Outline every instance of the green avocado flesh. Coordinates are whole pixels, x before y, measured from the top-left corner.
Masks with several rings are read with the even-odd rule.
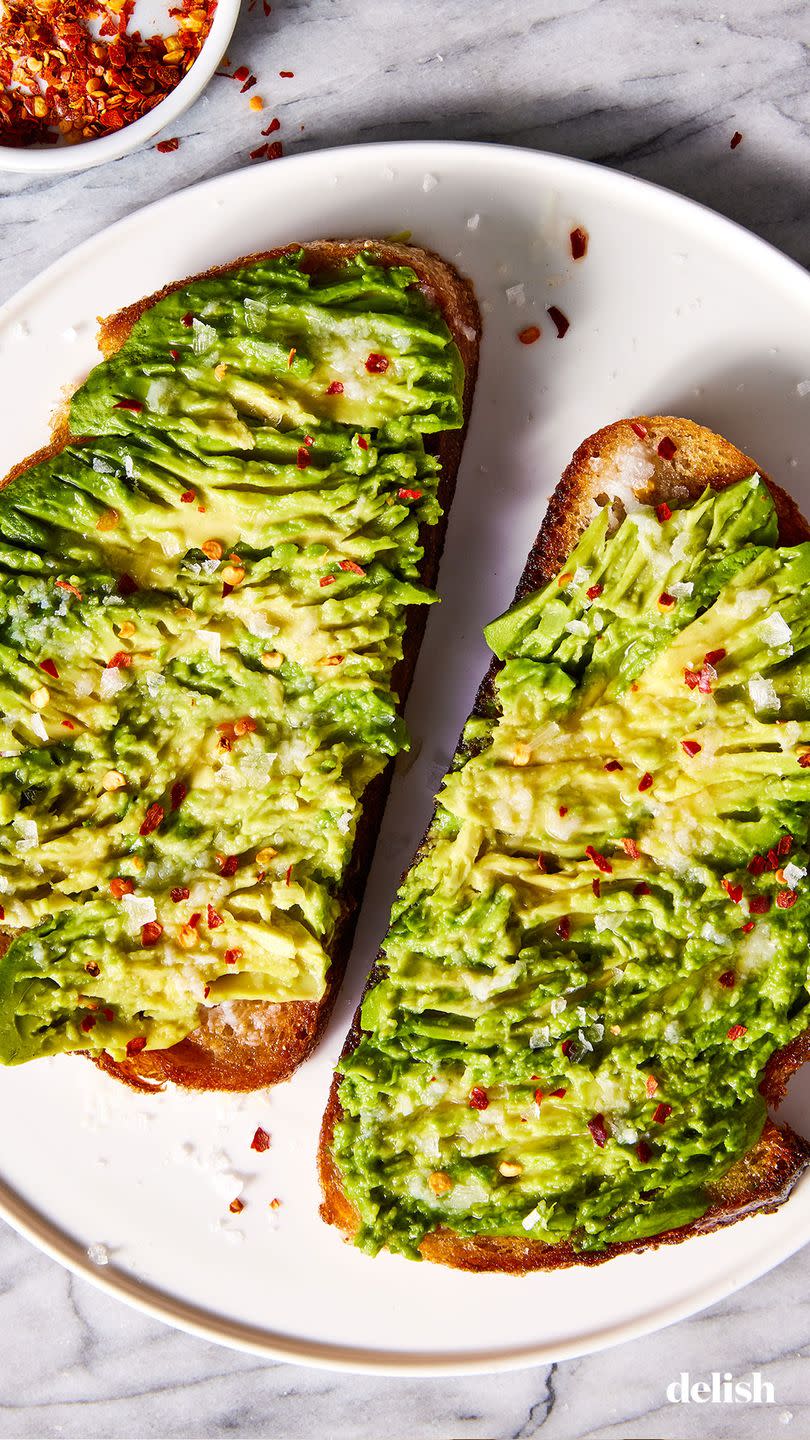
[[[472,719],[441,792],[425,844],[400,891],[384,946],[382,976],[363,1001],[361,1040],[342,1064],[334,1157],[362,1222],[357,1242],[373,1252],[383,1245],[413,1256],[423,1236],[440,1224],[463,1236],[511,1236],[588,1250],[665,1231],[705,1213],[709,1189],[758,1139],[766,1113],[758,1088],[768,1056],[808,1026],[808,802],[810,798],[810,544],[778,548],[776,515],[767,489],[756,475],[663,518],[642,506],[609,534],[607,509],[592,522],[557,578],[488,627],[489,642],[502,661],[491,715]]]
[[[0,912],[9,944],[0,962],[0,1060],[8,1064],[81,1048],[121,1055],[170,1045],[195,1029],[204,1007],[235,1000],[317,1001],[322,994],[364,790],[407,742],[391,683],[410,608],[435,598],[420,583],[420,528],[437,524],[439,464],[424,448],[423,435],[462,425],[462,363],[444,322],[407,267],[381,268],[365,256],[310,276],[302,251],[188,285],[146,310],[119,354],[93,371],[71,402],[70,432],[81,440],[17,477],[0,495]]]

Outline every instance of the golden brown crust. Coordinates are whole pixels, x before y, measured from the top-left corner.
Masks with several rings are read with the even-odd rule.
[[[119,1061],[105,1053],[91,1057],[99,1067],[135,1089],[153,1091],[171,1081],[186,1088],[248,1091],[285,1081],[313,1050],[325,1029],[348,962],[358,911],[393,771],[391,764],[367,788],[342,897],[342,911],[331,945],[325,993],[319,1002],[243,1002],[207,1010],[199,1027],[183,1041],[165,1050],[144,1051],[134,1058]],[[385,266],[406,265],[413,269],[425,294],[441,311],[464,363],[463,429],[426,438],[426,447],[439,458],[442,467],[438,493],[443,515],[438,525],[424,527],[420,539],[425,550],[420,573],[425,585],[434,587],[475,387],[481,327],[480,315],[472,286],[452,266],[433,253],[406,245],[368,239],[294,244],[247,256],[172,284],[100,321],[99,346],[106,359],[122,348],[140,317],[166,295],[193,283],[227,273],[242,266],[304,249],[306,269],[311,273],[333,270],[363,251]],[[426,606],[413,606],[407,622],[402,659],[395,668],[391,684],[403,709],[408,693],[426,621]],[[9,483],[33,465],[56,455],[70,439],[66,412],[57,417],[51,444],[15,467],[3,483]]]
[[[599,505],[610,503],[621,508],[622,491],[627,499],[626,470],[644,475],[632,488],[635,498],[647,502],[696,500],[708,485],[720,489],[757,471],[756,462],[721,437],[691,421],[673,417],[645,417],[614,422],[582,442],[555,490],[518,585],[516,600],[543,586],[559,571]],[[598,1265],[619,1254],[673,1244],[723,1227],[754,1213],[769,1212],[783,1203],[810,1160],[810,1146],[788,1126],[777,1127],[769,1118],[756,1145],[711,1188],[708,1210],[698,1220],[655,1236],[610,1245],[597,1252],[581,1253],[568,1242],[550,1245],[513,1237],[462,1237],[442,1227],[427,1235],[419,1248],[425,1259],[460,1269],[518,1274],[581,1265]],[[345,1192],[332,1152],[334,1129],[341,1117],[338,1070],[332,1082],[319,1141],[318,1164],[323,1196],[321,1216],[352,1238],[361,1219]],[[810,1054],[810,1029],[770,1059],[760,1089],[770,1105],[779,1106],[790,1078]],[[790,496],[760,470],[773,497],[778,517],[780,544],[794,544],[810,538],[810,526]],[[494,659],[478,691],[472,714],[483,715],[493,711],[493,681],[500,664]],[[352,1053],[362,1033],[359,1007],[342,1054]],[[658,455],[658,445],[667,437],[678,447],[670,461]],[[366,988],[377,982],[385,956],[381,953]],[[634,425],[648,432],[644,439],[637,434]]]

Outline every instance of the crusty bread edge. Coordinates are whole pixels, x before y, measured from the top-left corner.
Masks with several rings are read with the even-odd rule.
[[[652,467],[648,481],[633,492],[644,503],[695,501],[708,485],[720,489],[759,470],[756,462],[718,435],[692,421],[667,416],[641,417],[607,426],[581,443],[552,495],[544,519],[517,586],[516,601],[542,586],[560,569],[600,504],[616,502],[615,470],[628,447]],[[419,1247],[424,1258],[459,1269],[517,1274],[602,1263],[618,1255],[671,1244],[724,1227],[754,1213],[768,1213],[784,1203],[810,1159],[810,1146],[788,1126],[778,1127],[768,1118],[757,1143],[710,1191],[710,1203],[704,1215],[688,1224],[654,1236],[612,1244],[594,1252],[578,1252],[569,1241],[549,1244],[513,1237],[463,1237],[442,1226],[429,1233]],[[360,1216],[346,1193],[332,1151],[334,1128],[341,1118],[338,1068],[331,1086],[319,1142],[318,1165],[323,1197],[321,1216],[351,1239],[359,1228]],[[791,1075],[810,1055],[810,1029],[770,1058],[760,1090],[771,1105],[779,1105]],[[810,538],[810,527],[789,495],[760,470],[773,497],[779,523],[780,544],[794,544]],[[473,715],[493,714],[493,682],[501,665],[494,658],[476,696]],[[352,1053],[362,1034],[359,1006],[342,1054]],[[678,447],[671,461],[660,457],[656,448],[666,436]],[[384,975],[385,955],[381,950],[365,991]],[[647,432],[646,439],[637,434],[634,425]]]
[[[325,991],[319,1002],[290,1002],[278,1005],[261,1002],[238,1002],[228,1007],[229,1021],[220,1024],[217,1006],[205,1012],[200,1030],[166,1050],[146,1050],[134,1058],[118,1061],[106,1053],[83,1052],[102,1069],[135,1089],[155,1091],[170,1081],[184,1088],[250,1091],[287,1080],[318,1044],[331,1014],[348,961],[362,895],[390,785],[392,763],[367,788],[342,895],[342,910],[330,947],[330,960]],[[437,526],[423,526],[419,537],[424,550],[420,574],[423,584],[434,588],[475,389],[481,332],[480,314],[472,285],[436,253],[415,246],[363,237],[355,240],[314,240],[254,253],[171,284],[99,321],[99,349],[107,360],[122,348],[142,314],[168,295],[191,284],[227,274],[243,266],[304,250],[304,268],[311,273],[333,269],[363,253],[385,267],[404,265],[414,270],[423,293],[441,310],[464,363],[463,427],[426,437],[426,446],[442,463],[438,494],[443,513]],[[403,656],[392,674],[392,688],[404,710],[427,618],[425,606],[412,606],[403,639]],[[34,465],[52,458],[73,440],[69,428],[69,400],[55,412],[50,443],[15,466],[0,484],[7,485]],[[265,1032],[263,1044],[254,1043],[258,1016]]]

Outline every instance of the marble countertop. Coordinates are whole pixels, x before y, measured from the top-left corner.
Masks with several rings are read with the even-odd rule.
[[[643,176],[709,204],[752,229],[804,264],[810,263],[808,139],[810,93],[804,8],[793,0],[718,0],[717,7],[676,0],[641,6],[630,0],[347,0],[275,0],[270,17],[246,4],[230,49],[231,60],[255,70],[267,109],[261,121],[226,80],[217,80],[178,125],[179,151],[163,157],[150,150],[84,174],[33,182],[22,176],[0,177],[0,302],[67,249],[135,208],[183,185],[248,164],[261,124],[278,114],[285,155],[357,141],[432,138],[496,140],[577,155]],[[395,1380],[339,1375],[275,1364],[203,1343],[132,1311],[70,1275],[0,1224],[0,1437],[308,1437],[319,1433],[333,1440],[496,1440],[544,1435],[550,1440],[675,1440],[679,1438],[758,1440],[810,1433],[810,1247],[728,1301],[657,1335],[585,1359],[505,1375],[451,1380]],[[775,1388],[773,1405],[668,1404],[665,1388],[685,1370],[696,1380],[718,1370],[743,1379],[755,1369]],[[745,137],[730,166],[728,141],[736,129]]]

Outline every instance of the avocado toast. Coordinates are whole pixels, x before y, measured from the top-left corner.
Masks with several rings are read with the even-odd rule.
[[[644,417],[610,426],[583,443],[554,493],[510,611],[487,629],[494,658],[436,804],[432,822],[396,899],[392,920],[334,1078],[318,1150],[325,1217],[372,1254],[382,1247],[461,1268],[515,1273],[601,1262],[624,1251],[680,1241],[783,1203],[810,1156],[804,1140],[766,1117],[808,1051],[810,720],[807,700],[809,528],[791,499],[728,442],[687,420]]]
[[[395,754],[408,744],[401,718],[437,570],[475,380],[480,319],[470,287],[440,258],[407,246],[364,240],[284,247],[176,284],[102,323],[102,362],[73,397],[49,448],[15,468],[0,493],[0,640],[2,819],[0,834],[0,1062],[16,1062],[78,1049],[131,1085],[246,1090],[285,1079],[317,1043],[341,980]]]

